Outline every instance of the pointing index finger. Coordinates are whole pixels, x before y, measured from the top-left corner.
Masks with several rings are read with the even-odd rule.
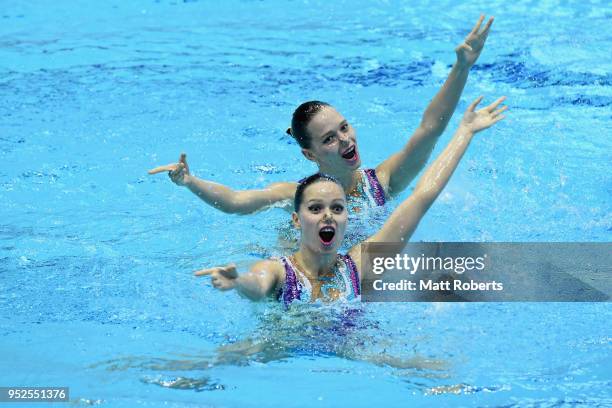
[[[218,269],[218,268],[214,267],[216,268],[211,268],[198,270],[194,272],[194,275],[197,276],[203,276],[210,275]]]
[[[172,171],[176,170],[177,166],[176,164],[167,164],[169,165],[160,166],[155,168],[148,171],[148,174],[151,175],[157,174],[163,172]]]

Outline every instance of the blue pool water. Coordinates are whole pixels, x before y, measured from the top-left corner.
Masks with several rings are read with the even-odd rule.
[[[276,181],[296,180],[315,171],[284,132],[294,108],[304,100],[319,99],[333,103],[356,127],[364,165],[372,167],[400,148],[418,124],[424,108],[445,79],[457,46],[482,11],[497,16],[484,53],[473,69],[462,100],[434,156],[449,139],[468,102],[482,93],[488,101],[507,94],[508,119],[477,136],[450,183],[423,221],[412,240],[435,241],[610,241],[612,234],[612,114],[611,7],[604,2],[489,2],[485,3],[366,1],[228,1],[3,2],[0,22],[0,385],[69,386],[73,405],[114,407],[409,406],[612,406],[612,311],[609,304],[356,304],[348,323],[340,307],[312,308],[287,316],[274,304],[252,304],[233,293],[222,294],[190,274],[197,268],[233,261],[245,263],[277,252],[277,230],[288,221],[286,212],[273,209],[249,217],[227,216],[206,206],[163,176],[146,176],[146,169],[174,161],[184,150],[194,174],[239,188],[257,188]]]

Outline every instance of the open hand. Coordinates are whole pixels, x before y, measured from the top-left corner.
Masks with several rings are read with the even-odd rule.
[[[224,291],[234,289],[236,284],[236,280],[239,276],[235,264],[228,264],[228,265],[219,267],[215,267],[196,271],[194,273],[195,276],[211,276],[212,285],[217,289]]]
[[[151,175],[167,171],[171,180],[176,184],[180,186],[184,186],[187,183],[190,176],[189,167],[186,161],[186,153],[181,153],[178,163],[170,164],[164,166],[160,166],[148,171],[147,173]]]
[[[490,18],[482,31],[479,30],[484,19],[486,17],[482,14],[478,21],[469,34],[468,34],[463,43],[458,46],[455,50],[457,57],[457,63],[463,67],[470,68],[475,63],[484,47],[489,31],[494,19],[493,17]]]
[[[491,104],[477,111],[475,111],[476,106],[482,101],[483,97],[481,96],[471,103],[466,111],[460,124],[460,126],[474,133],[478,132],[491,126],[506,117],[500,113],[502,113],[508,108],[506,106],[496,109],[506,98],[505,96],[501,97]]]

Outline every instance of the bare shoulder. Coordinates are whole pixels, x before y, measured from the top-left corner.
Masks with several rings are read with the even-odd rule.
[[[362,245],[358,244],[354,246],[347,252],[347,255],[349,255],[353,261],[356,267],[360,280],[362,275],[361,272],[362,268],[361,259],[361,251]]]
[[[252,265],[250,269],[250,273],[263,274],[274,276],[276,279],[283,280],[285,276],[284,266],[279,259],[269,259],[265,260],[259,261]]]

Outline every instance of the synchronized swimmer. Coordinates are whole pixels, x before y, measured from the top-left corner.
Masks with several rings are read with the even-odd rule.
[[[354,129],[336,109],[325,102],[313,101],[304,103],[295,110],[288,133],[299,143],[303,156],[317,164],[319,172],[298,182],[274,183],[261,190],[236,191],[223,185],[197,178],[190,173],[185,154],[181,154],[179,162],[151,169],[149,175],[167,171],[172,181],[180,186],[185,186],[207,203],[227,213],[249,214],[279,202],[293,202],[292,222],[300,232],[299,249],[293,255],[257,262],[247,273],[239,275],[234,264],[197,271],[195,276],[210,276],[214,287],[220,290],[236,290],[245,297],[254,300],[275,297],[287,306],[296,300],[310,302],[320,299],[327,301],[356,298],[360,295],[361,266],[360,245],[355,245],[344,255],[337,254],[345,235],[350,214],[358,213],[361,208],[383,206],[388,199],[401,193],[425,166],[438,139],[445,129],[457,105],[471,68],[480,56],[493,22],[492,17],[481,31],[484,19],[482,15],[462,44],[455,49],[457,60],[444,84],[427,108],[419,126],[404,147],[373,169],[361,169],[361,160]],[[506,97],[501,97],[488,106],[477,111],[476,107],[482,101],[480,96],[467,109],[456,132],[444,150],[423,174],[411,195],[396,208],[378,232],[368,238],[364,242],[407,243],[418,224],[449,180],[474,135],[503,119],[506,106],[500,106]]]
[[[355,129],[334,107],[324,102],[312,101],[301,104],[294,112],[288,133],[297,141],[305,158],[317,164],[318,172],[330,175],[339,181],[347,195],[350,209],[381,206],[390,198],[404,191],[426,164],[437,141],[444,131],[456,107],[467,80],[469,72],[483,50],[493,19],[489,19],[485,26],[481,27],[485,17],[481,16],[471,31],[456,49],[456,61],[445,82],[425,111],[419,126],[402,149],[385,160],[374,169],[361,169],[361,158],[357,143]],[[172,181],[178,185],[186,187],[208,204],[227,213],[249,214],[279,202],[293,202],[298,186],[298,182],[281,182],[272,184],[263,189],[238,191],[221,184],[200,179],[190,173],[185,154],[181,154],[179,162],[151,169],[148,174],[168,172]]]
[[[287,307],[294,301],[310,302],[320,299],[327,301],[356,298],[360,295],[361,265],[361,245],[354,245],[345,256],[337,253],[343,239],[347,225],[347,198],[341,182],[329,175],[317,173],[301,181],[296,189],[292,219],[295,227],[300,230],[299,250],[291,256],[261,261],[252,266],[249,272],[239,275],[234,264],[206,269],[195,272],[196,276],[211,276],[213,287],[222,290],[236,290],[242,295],[252,300],[258,300],[275,297]],[[483,98],[479,97],[468,107],[457,131],[445,149],[426,171],[419,181],[413,193],[396,208],[378,232],[370,237],[365,242],[407,243],[418,224],[445,186],[459,163],[474,135],[503,119],[506,106],[500,107],[505,98],[500,98],[488,106],[478,111],[474,110]]]

